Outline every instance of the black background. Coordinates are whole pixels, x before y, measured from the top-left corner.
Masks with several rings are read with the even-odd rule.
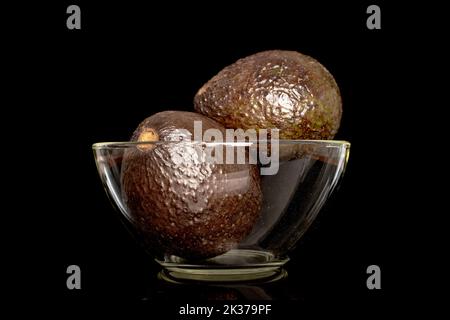
[[[228,2],[220,4],[169,3],[156,5],[121,2],[73,1],[22,8],[21,17],[12,27],[24,31],[12,41],[11,65],[17,71],[11,74],[10,83],[18,87],[11,105],[23,113],[14,133],[25,143],[19,149],[28,156],[15,161],[21,168],[21,176],[12,187],[20,192],[15,204],[24,215],[17,217],[20,234],[15,237],[22,247],[14,253],[25,282],[15,285],[19,295],[53,302],[58,301],[75,306],[85,302],[116,301],[140,301],[156,308],[160,299],[167,303],[214,299],[226,296],[244,299],[252,292],[262,298],[272,298],[295,308],[316,304],[328,305],[337,303],[351,310],[356,305],[382,310],[404,296],[410,245],[406,245],[406,231],[402,223],[412,214],[399,199],[399,191],[404,185],[404,171],[391,165],[405,152],[392,137],[403,138],[405,133],[401,123],[411,106],[403,103],[402,91],[408,88],[403,83],[411,56],[405,53],[405,46],[419,33],[405,27],[405,7],[396,8],[383,2],[376,2],[382,9],[382,30],[366,29],[366,8],[372,1],[349,4],[306,1],[263,3]],[[343,121],[337,138],[352,142],[349,166],[340,188],[329,201],[310,230],[300,242],[287,265],[288,279],[277,284],[251,289],[170,286],[155,280],[158,267],[134,241],[121,224],[102,189],[90,147],[94,142],[127,140],[138,123],[146,117],[160,110],[192,110],[193,97],[200,86],[225,66],[244,56],[267,49],[296,50],[316,58],[333,74],[341,90],[344,107]],[[66,287],[66,267],[72,264],[80,265],[82,272],[82,291],[69,291]],[[66,10],[68,4],[79,4],[82,12],[82,30],[66,30]],[[366,267],[372,264],[380,265],[382,272],[382,290],[369,291],[366,286]],[[36,273],[34,286],[29,287],[30,266]],[[30,191],[28,197],[21,197],[24,182]],[[25,19],[29,27],[20,24]]]

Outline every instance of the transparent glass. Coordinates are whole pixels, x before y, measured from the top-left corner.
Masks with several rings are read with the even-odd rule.
[[[209,164],[205,167],[201,167],[207,159],[200,157],[206,147],[245,147],[247,156],[254,148],[264,150],[262,143],[236,143],[160,142],[122,142],[100,143],[92,145],[99,174],[108,195],[131,231],[145,248],[164,269],[159,275],[168,280],[221,281],[245,281],[266,278],[279,279],[284,273],[282,267],[288,260],[288,254],[312,223],[344,173],[348,159],[350,144],[344,141],[294,140],[280,140],[278,169],[275,174],[262,175],[260,169],[271,165],[251,162],[248,156],[245,163],[238,168],[235,164]],[[255,168],[259,173],[255,179],[249,180]],[[245,220],[246,210],[252,212],[251,219]],[[151,155],[158,155],[158,161],[150,161]],[[137,155],[142,161],[138,161],[129,155]],[[199,183],[195,172],[201,175],[202,179]],[[166,174],[166,169],[176,177]],[[252,187],[255,194],[248,193]],[[130,171],[132,167],[139,171]]]

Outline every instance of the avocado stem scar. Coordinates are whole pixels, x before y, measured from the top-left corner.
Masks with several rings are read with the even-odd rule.
[[[139,136],[137,141],[140,142],[150,142],[159,141],[159,136],[155,130],[151,128],[146,128]],[[144,145],[139,145],[138,148],[144,151],[147,150],[151,150],[156,146],[152,144],[142,144]]]

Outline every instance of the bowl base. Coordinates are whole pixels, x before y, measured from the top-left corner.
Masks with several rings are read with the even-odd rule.
[[[260,280],[269,281],[275,281],[284,278],[287,274],[285,270],[281,268],[289,259],[278,259],[271,253],[266,251],[243,249],[233,249],[222,255],[194,264],[176,256],[168,256],[164,261],[156,260],[164,269],[158,274],[159,278],[170,282],[184,282],[188,281],[213,282],[244,282]]]

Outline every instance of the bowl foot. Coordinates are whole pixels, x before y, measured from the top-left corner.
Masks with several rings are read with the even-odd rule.
[[[185,282],[196,281],[205,282],[240,282],[257,281],[261,280],[267,282],[279,280],[286,277],[287,273],[282,267],[289,259],[277,259],[272,253],[258,250],[238,249],[233,249],[226,253],[216,257],[202,261],[196,264],[175,256],[166,257],[165,261],[155,260],[164,268],[157,277],[170,282]]]

